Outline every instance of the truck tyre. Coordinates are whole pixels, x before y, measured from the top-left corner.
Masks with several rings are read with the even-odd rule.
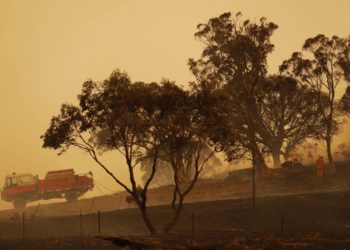
[[[78,195],[75,193],[67,193],[66,192],[65,197],[68,203],[69,202],[73,202],[78,200]]]
[[[14,200],[13,203],[15,209],[24,209],[26,205],[26,201],[24,199],[18,198]]]

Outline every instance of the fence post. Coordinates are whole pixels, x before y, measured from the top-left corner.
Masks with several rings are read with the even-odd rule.
[[[89,211],[90,214],[91,212],[95,202],[96,197],[93,197],[92,201],[91,202],[90,207],[88,211]]]
[[[80,207],[80,228],[81,238],[81,242],[82,250],[83,250],[85,249],[84,245],[83,236],[83,226],[82,215],[82,211]]]
[[[98,234],[100,237],[101,233],[101,218],[100,209],[98,212]]]
[[[281,238],[283,241],[284,237],[284,215],[281,215]]]
[[[23,210],[22,217],[22,240],[24,243],[25,239],[25,213]]]
[[[192,238],[196,237],[195,236],[195,214],[193,210],[192,212],[191,220],[192,222]]]

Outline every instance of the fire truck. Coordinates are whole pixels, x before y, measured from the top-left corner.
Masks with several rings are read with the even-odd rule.
[[[91,172],[84,174],[75,174],[74,169],[62,169],[64,170],[48,171],[44,179],[39,179],[37,175],[35,176],[30,173],[13,173],[5,177],[5,181],[3,189],[1,193],[1,199],[7,201],[13,202],[14,207],[17,209],[23,209],[26,205],[26,203],[43,199],[44,200],[55,198],[64,198],[69,202],[76,201],[81,196],[94,188],[93,176]]]

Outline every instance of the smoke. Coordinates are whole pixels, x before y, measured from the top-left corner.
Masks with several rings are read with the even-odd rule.
[[[350,160],[350,143],[342,143],[337,146],[337,151],[334,152],[334,156],[335,160]]]
[[[150,185],[153,187],[157,187],[170,185],[174,185],[174,174],[173,169],[170,163],[166,161],[162,160],[158,160],[158,165],[157,170]],[[209,178],[214,176],[223,171],[222,166],[223,166],[222,162],[218,156],[215,153],[205,164],[203,170],[199,176],[199,178]],[[151,173],[153,160],[148,158],[141,161],[142,181],[145,182],[149,177]],[[182,181],[188,181],[192,179],[194,174],[194,167],[191,163],[189,168],[179,169],[179,173],[182,178]],[[203,149],[202,154],[198,162],[204,162],[207,157],[211,154],[212,150],[208,147]]]

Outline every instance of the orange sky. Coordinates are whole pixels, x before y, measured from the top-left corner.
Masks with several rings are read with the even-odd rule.
[[[269,58],[270,72],[274,73],[283,59],[287,59],[293,51],[300,50],[305,39],[320,33],[344,37],[350,35],[350,1],[346,0],[329,1],[323,0],[269,0],[265,1],[231,0],[176,0],[171,1],[159,0],[112,0],[108,1],[68,0],[53,1],[43,0],[0,0],[0,155],[0,180],[13,171],[20,172],[31,172],[42,177],[49,170],[65,168],[73,168],[78,172],[93,171],[97,180],[113,190],[120,188],[83,153],[77,150],[72,150],[59,157],[56,151],[41,149],[42,142],[39,138],[48,127],[51,116],[58,113],[60,105],[65,102],[75,102],[84,80],[90,78],[94,80],[103,80],[117,67],[128,72],[133,80],[150,81],[160,81],[164,76],[184,85],[192,79],[186,63],[189,57],[198,58],[201,51],[201,44],[195,40],[193,35],[196,31],[196,25],[224,12],[231,11],[242,11],[245,18],[256,20],[263,16],[278,24],[279,28],[273,36],[273,41],[276,47],[275,51]],[[117,155],[109,155],[104,159],[115,166],[115,170],[125,178],[122,158]],[[10,208],[11,204],[0,201],[0,209]],[[87,196],[100,195],[96,190]],[[343,141],[350,140],[343,135]],[[345,131],[350,126],[346,124]]]

